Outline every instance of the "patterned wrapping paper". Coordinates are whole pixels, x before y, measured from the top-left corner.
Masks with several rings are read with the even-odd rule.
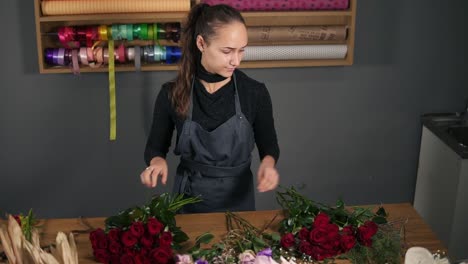
[[[317,40],[338,41],[342,41],[346,40],[347,34],[346,26],[281,26],[273,27],[275,26],[249,27],[247,29],[249,42],[264,42],[287,41],[312,41]]]
[[[277,11],[306,10],[343,10],[348,9],[350,0],[201,0],[201,2],[211,5],[222,4],[226,4],[231,6],[235,8],[240,11]]]
[[[41,3],[41,7],[43,15],[67,15],[90,14],[117,13],[130,13],[153,12],[188,12],[190,9],[190,0],[113,0],[43,0]]]
[[[245,48],[245,54],[243,60],[246,61],[258,61],[281,60],[323,59],[344,59],[347,53],[347,45],[285,45],[281,46],[249,46]]]

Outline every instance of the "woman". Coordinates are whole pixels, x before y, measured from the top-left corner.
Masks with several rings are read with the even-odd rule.
[[[271,100],[265,85],[250,78],[237,69],[248,41],[245,23],[240,13],[228,5],[209,6],[205,4],[197,4],[190,12],[182,37],[182,54],[181,63],[176,81],[164,84],[156,100],[152,127],[145,150],[145,160],[148,166],[140,175],[142,183],[149,187],[156,187],[159,178],[164,185],[167,181],[168,168],[165,158],[170,145],[174,126],[177,130],[177,141],[174,153],[181,156],[181,161],[177,169],[174,192],[203,198],[202,202],[184,207],[183,213],[255,210],[253,178],[250,168],[251,154],[256,142],[261,160],[257,175],[258,191],[263,192],[273,190],[278,185],[279,175],[275,167],[279,152],[272,114]]]

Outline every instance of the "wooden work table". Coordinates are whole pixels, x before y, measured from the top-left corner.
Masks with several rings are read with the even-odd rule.
[[[445,251],[446,247],[442,243],[435,235],[428,226],[409,203],[403,203],[399,204],[385,204],[384,207],[389,214],[389,221],[406,221],[405,230],[405,244],[407,247],[416,246],[424,247],[428,249],[432,252],[439,250]],[[83,231],[89,228],[83,223],[87,223],[94,228],[104,228],[104,217],[100,218],[92,218],[80,219],[76,218],[68,219],[46,219],[40,221],[42,231],[41,240],[41,244],[47,245],[54,242],[57,232],[61,231],[67,233],[74,231],[79,254],[80,263],[96,263],[93,259],[92,250],[89,239],[89,233],[76,233],[77,229]],[[196,214],[176,215],[177,224],[192,240],[199,235],[206,232],[210,232],[217,238],[226,233],[225,218],[225,213],[209,213],[205,214]],[[277,228],[279,222],[283,217],[282,210],[272,210],[270,211],[240,212],[239,215],[258,227],[264,227],[270,223],[270,230]]]

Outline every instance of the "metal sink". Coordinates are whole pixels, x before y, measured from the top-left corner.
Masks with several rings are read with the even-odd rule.
[[[457,140],[458,143],[463,147],[468,147],[468,126],[451,126],[447,128],[447,133]]]
[[[466,113],[462,114],[458,113],[438,113],[436,114],[427,114],[422,116],[423,124],[456,152],[463,158],[468,158],[468,114]]]

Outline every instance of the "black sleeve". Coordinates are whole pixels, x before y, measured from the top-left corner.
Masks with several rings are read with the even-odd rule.
[[[144,158],[147,166],[153,158],[157,156],[165,158],[168,152],[169,148],[171,144],[172,135],[174,130],[174,122],[171,116],[171,104],[169,98],[168,86],[164,85],[163,86],[159,93],[155,102],[153,116],[152,124],[149,136],[147,141],[145,150],[144,154]]]
[[[255,139],[259,153],[260,159],[261,161],[266,155],[271,155],[277,163],[279,156],[280,152],[278,144],[276,132],[274,124],[272,105],[271,99],[268,90],[263,84],[259,87],[257,97],[255,120],[253,124]]]

